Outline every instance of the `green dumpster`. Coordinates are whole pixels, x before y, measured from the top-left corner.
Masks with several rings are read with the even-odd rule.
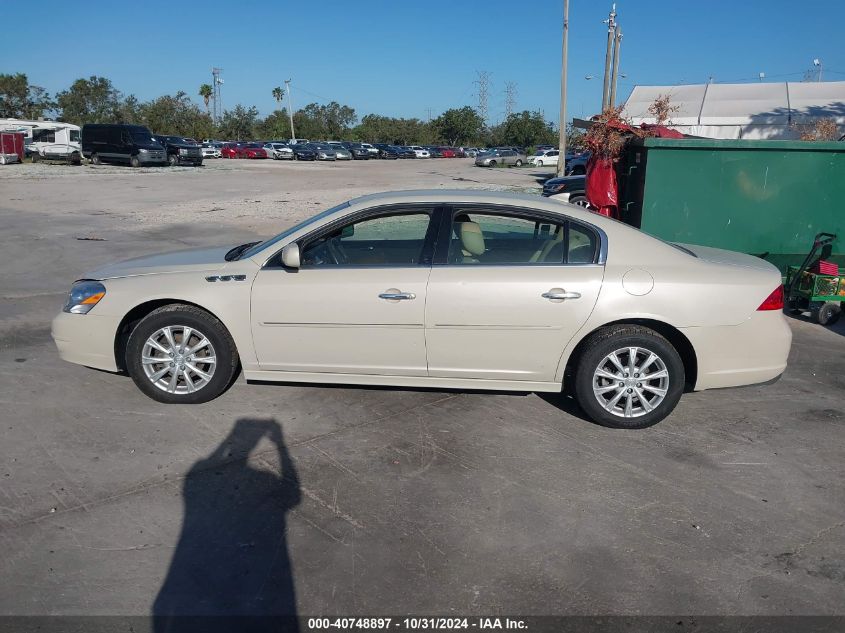
[[[648,138],[631,142],[619,163],[620,211],[622,220],[664,240],[723,248],[763,256],[785,272],[787,266],[801,263],[819,231],[837,234],[830,260],[845,266],[845,142],[814,142],[758,140],[672,139]]]

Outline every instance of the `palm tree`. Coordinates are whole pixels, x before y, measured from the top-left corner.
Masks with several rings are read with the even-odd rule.
[[[284,90],[280,87],[275,87],[272,92],[273,97],[277,102],[280,107],[284,94]]]
[[[209,101],[213,93],[213,89],[211,85],[207,84],[202,84],[199,89],[199,95],[203,97],[207,112],[208,112],[209,108]]]

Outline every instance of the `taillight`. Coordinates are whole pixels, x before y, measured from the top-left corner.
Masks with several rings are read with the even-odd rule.
[[[760,305],[757,310],[760,311],[783,310],[784,306],[784,293],[783,286],[779,285]]]

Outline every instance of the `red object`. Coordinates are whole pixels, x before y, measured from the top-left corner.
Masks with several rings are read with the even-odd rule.
[[[20,132],[0,132],[0,152],[7,154],[17,154],[21,162],[24,160],[24,133]]]
[[[832,262],[823,261],[819,260],[809,271],[816,274],[839,276],[839,268],[837,264]]]
[[[684,135],[676,130],[660,125],[647,124],[643,123],[640,127],[645,131],[649,132],[659,138],[683,139]]]
[[[238,158],[238,148],[236,144],[225,144],[221,150],[221,157],[231,159]]]
[[[586,195],[590,206],[596,209],[599,214],[618,219],[618,193],[616,175],[612,159],[606,158],[600,158],[592,155],[588,161],[586,169]]]
[[[779,285],[760,305],[757,310],[762,311],[782,310],[784,306],[784,293],[783,286]]]
[[[439,147],[441,148],[437,148],[441,151],[443,157],[446,158],[456,157],[456,154],[454,149],[449,147]]]

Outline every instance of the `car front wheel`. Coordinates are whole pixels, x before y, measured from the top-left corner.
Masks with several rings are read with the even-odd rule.
[[[601,329],[589,338],[578,361],[575,378],[575,394],[580,406],[591,419],[602,425],[617,428],[638,429],[652,426],[667,417],[674,409],[682,395],[685,383],[684,365],[674,346],[665,338],[650,328],[632,325],[621,325]]]
[[[125,362],[128,372],[140,390],[152,399],[169,404],[194,404],[210,401],[223,393],[232,383],[239,365],[237,352],[232,337],[220,321],[210,314],[194,306],[171,304],[156,309],[139,322],[132,332],[127,343]]]

